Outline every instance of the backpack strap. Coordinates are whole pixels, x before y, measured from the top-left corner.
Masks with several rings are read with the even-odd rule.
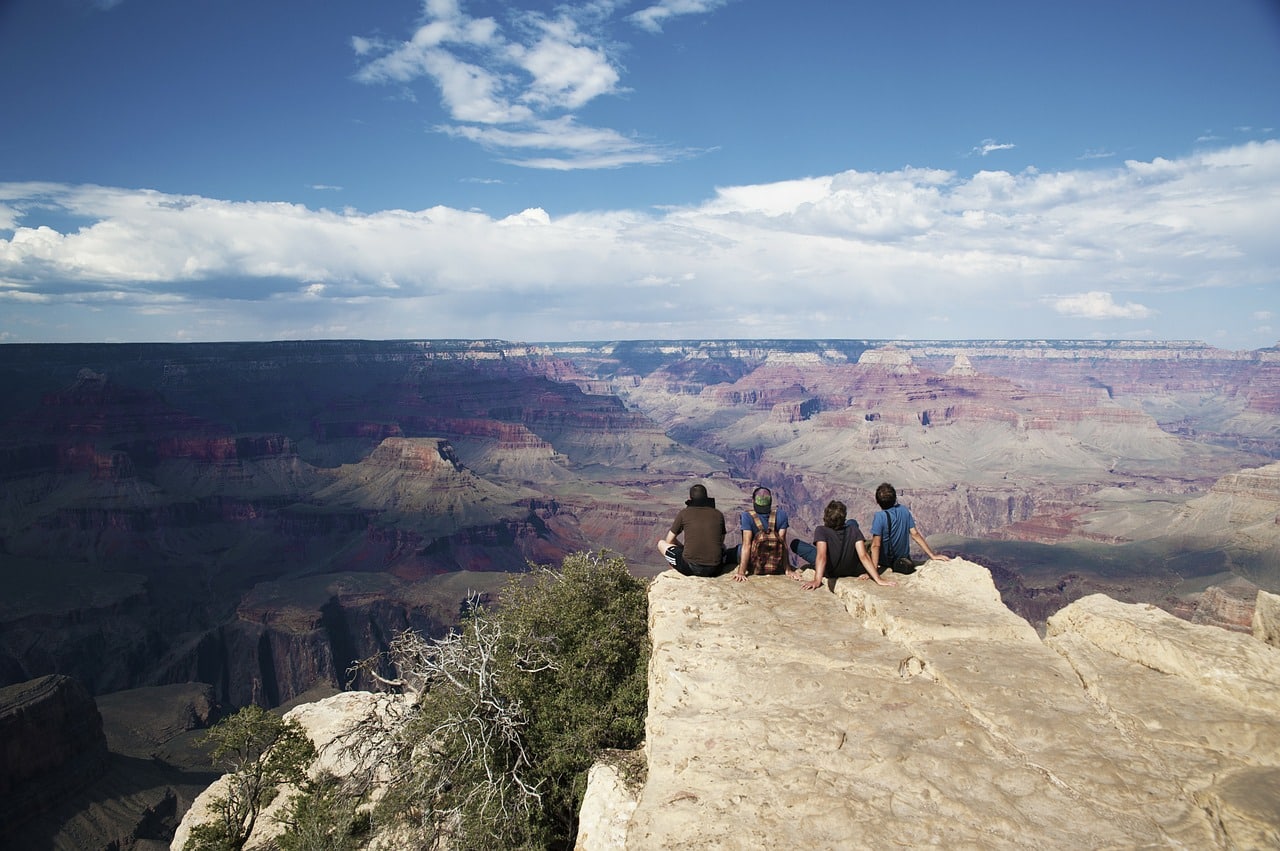
[[[750,514],[756,533],[763,533],[764,529],[759,518],[759,515],[752,510]]]
[[[884,511],[886,518],[886,532],[882,540],[880,557],[881,565],[892,565],[895,559],[892,549],[892,537],[893,533],[891,509],[896,506],[892,506]]]

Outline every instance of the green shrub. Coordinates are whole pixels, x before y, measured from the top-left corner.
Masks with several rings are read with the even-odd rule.
[[[459,633],[433,642],[409,632],[396,638],[390,656],[401,686],[418,696],[414,711],[389,728],[375,724],[357,735],[366,763],[389,770],[393,781],[373,815],[376,825],[411,829],[420,847],[463,849],[571,848],[587,772],[603,748],[634,749],[643,739],[647,694],[647,600],[645,583],[629,575],[621,557],[586,553],[567,556],[559,570],[537,567],[509,582],[496,609],[474,608]]]
[[[219,722],[205,734],[204,741],[216,763],[223,765],[228,771],[227,792],[213,799],[211,806],[217,815],[214,820],[193,827],[183,851],[236,851],[244,846],[251,834],[259,814],[275,797],[281,784],[302,782],[308,765],[316,758],[316,750],[297,721],[288,721],[256,705],[250,705]]]
[[[503,595],[500,616],[524,642],[544,642],[555,667],[534,671],[512,670],[509,692],[529,710],[525,736],[534,759],[532,776],[544,795],[536,826],[548,845],[572,844],[588,770],[603,749],[634,749],[643,739],[647,700],[647,590],[643,582],[629,575],[622,560],[591,554],[573,554],[564,560],[561,572],[537,571],[529,582],[512,584]]]
[[[290,799],[284,812],[274,818],[284,827],[284,833],[276,839],[276,846],[282,851],[357,851],[368,837],[370,827],[368,813],[357,809],[362,797],[343,786],[342,780],[329,773],[324,773],[313,780],[306,782],[300,791]]]

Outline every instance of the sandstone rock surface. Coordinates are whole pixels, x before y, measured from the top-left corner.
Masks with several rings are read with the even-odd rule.
[[[1256,598],[1252,627],[1254,637],[1270,645],[1280,647],[1280,595],[1273,594],[1260,590]]]
[[[832,591],[805,592],[786,578],[691,580],[669,572],[657,577],[650,591],[652,654],[646,754],[649,772],[623,836],[585,824],[578,848],[678,849],[793,847],[811,849],[920,847],[971,848],[1273,848],[1280,839],[1280,651],[1247,635],[1186,623],[1150,606],[1121,604],[1097,595],[1081,599],[1054,617],[1046,641],[1003,605],[985,567],[956,560],[929,563],[890,588],[850,579],[835,580]]]

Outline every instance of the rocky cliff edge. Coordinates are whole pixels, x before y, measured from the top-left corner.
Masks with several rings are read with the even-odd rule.
[[[599,763],[591,773],[577,849],[840,848],[1255,848],[1280,846],[1280,650],[1259,638],[1181,621],[1152,606],[1121,604],[1099,594],[1079,600],[1050,618],[1045,639],[1003,605],[986,568],[966,561],[930,562],[892,588],[844,578],[828,590],[806,592],[785,578],[697,580],[668,572],[656,578],[650,591],[651,659],[645,771],[627,770],[627,759]]]

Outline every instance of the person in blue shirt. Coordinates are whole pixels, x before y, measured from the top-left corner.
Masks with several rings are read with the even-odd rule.
[[[787,555],[786,538],[789,521],[784,509],[774,508],[770,488],[759,486],[752,492],[752,507],[740,514],[740,527],[742,538],[738,554],[738,567],[732,577],[734,581],[745,581],[750,573],[795,575]]]
[[[903,568],[914,569],[915,565],[910,558],[910,548],[913,540],[931,560],[950,560],[949,556],[936,554],[917,527],[909,509],[897,502],[897,496],[895,487],[887,482],[879,485],[874,496],[881,510],[874,515],[871,527],[870,560],[881,569]]]

